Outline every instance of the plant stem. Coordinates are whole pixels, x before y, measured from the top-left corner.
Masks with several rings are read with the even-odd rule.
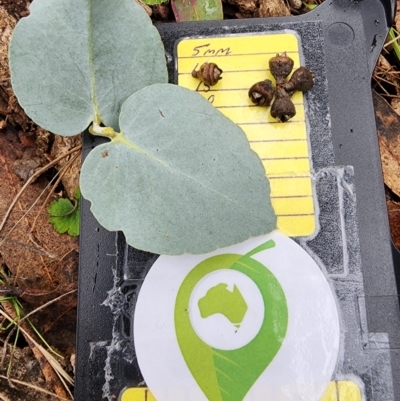
[[[95,122],[94,121],[91,127],[89,127],[89,132],[93,135],[101,136],[106,137],[111,139],[115,138],[117,134],[112,127],[101,127],[99,123]]]

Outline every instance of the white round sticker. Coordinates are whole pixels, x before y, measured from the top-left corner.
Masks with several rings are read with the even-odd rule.
[[[134,317],[134,342],[140,369],[146,383],[157,401],[211,401],[225,399],[224,393],[235,394],[235,401],[320,401],[332,377],[337,362],[340,340],[339,318],[335,299],[329,283],[322,270],[307,252],[289,238],[275,231],[267,235],[250,239],[240,244],[222,249],[206,255],[160,256],[150,270],[140,290]]]

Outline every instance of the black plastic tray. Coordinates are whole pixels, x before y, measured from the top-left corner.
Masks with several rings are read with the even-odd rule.
[[[314,138],[311,142],[314,171],[342,166],[347,175],[344,182],[356,190],[356,204],[344,206],[347,213],[345,231],[348,237],[347,257],[361,271],[363,292],[352,306],[357,309],[361,303],[366,306],[365,322],[361,316],[352,335],[361,337],[360,349],[346,349],[354,358],[363,358],[364,373],[359,366],[343,363],[343,373],[356,374],[364,380],[366,398],[370,401],[400,400],[400,316],[396,283],[370,84],[371,75],[394,15],[396,1],[360,0],[327,0],[313,11],[300,17],[163,24],[158,26],[165,45],[170,81],[176,83],[176,45],[181,38],[263,33],[292,30],[300,36],[305,63],[326,79],[308,100],[313,106],[313,115],[308,117]],[[83,200],[81,222],[76,383],[75,398],[79,401],[87,400],[118,399],[123,388],[145,385],[136,360],[132,330],[132,320],[136,299],[145,275],[158,256],[132,249],[126,245],[123,234],[105,231],[92,216],[89,203]],[[321,233],[318,240],[296,239],[302,246],[312,248],[324,261],[325,265],[340,266],[343,255],[329,254],[330,242],[335,233],[331,228],[332,217],[338,212],[330,207],[329,199],[332,188],[328,175],[316,185],[321,211],[320,217]],[[374,333],[386,333],[387,340],[382,349],[370,346]],[[86,154],[103,139],[85,134],[84,147]],[[382,374],[384,367],[375,360],[379,352],[384,352],[390,362],[388,369]],[[337,279],[337,286],[352,287],[352,283]],[[354,170],[346,170],[346,166],[352,166]]]

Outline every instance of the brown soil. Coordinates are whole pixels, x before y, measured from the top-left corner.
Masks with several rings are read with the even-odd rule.
[[[6,284],[9,291],[19,291],[19,300],[25,314],[64,294],[72,293],[32,315],[29,319],[55,351],[63,357],[55,357],[66,371],[73,376],[73,369],[70,361],[75,355],[76,300],[78,249],[77,238],[58,234],[48,222],[46,208],[51,201],[63,195],[70,196],[77,187],[80,161],[79,156],[64,177],[65,184],[58,185],[48,201],[43,203],[52,188],[51,181],[56,173],[70,157],[62,160],[54,168],[47,171],[27,187],[15,206],[0,234],[0,289]],[[11,87],[8,65],[8,42],[18,19],[28,14],[29,0],[0,1],[0,191],[0,221],[4,217],[7,210],[26,181],[48,163],[78,144],[80,137],[65,140],[55,139],[53,135],[35,125],[25,114],[19,105]],[[24,335],[3,329],[0,333],[0,400],[24,401],[28,400],[55,400],[59,398],[26,386],[31,385],[66,398],[67,394],[38,350]],[[2,310],[13,316],[15,309],[12,303],[3,301],[8,294],[2,292],[0,296]],[[6,328],[8,324],[0,315],[0,328]],[[31,335],[38,340],[34,332],[25,324]],[[19,380],[27,384],[19,384],[13,380]]]

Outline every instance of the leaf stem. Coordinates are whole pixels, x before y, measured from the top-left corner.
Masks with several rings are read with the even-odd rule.
[[[92,126],[89,127],[89,132],[94,135],[106,137],[111,139],[115,138],[118,133],[116,133],[112,127],[101,127],[100,124],[94,121],[92,125]]]

